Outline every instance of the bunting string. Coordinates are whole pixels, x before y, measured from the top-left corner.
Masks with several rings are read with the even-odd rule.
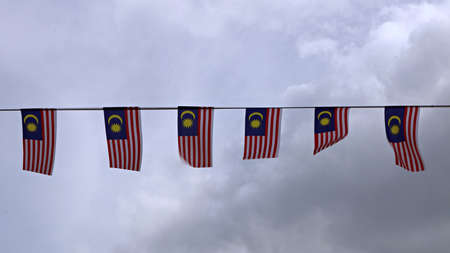
[[[180,158],[190,166],[198,168],[213,166],[213,130],[214,110],[245,110],[245,123],[243,160],[277,158],[280,149],[282,110],[289,109],[314,109],[314,147],[312,154],[316,155],[344,140],[348,135],[350,130],[349,121],[349,113],[351,109],[384,109],[384,121],[387,140],[394,152],[395,164],[408,171],[417,172],[425,170],[424,162],[419,151],[417,137],[420,108],[450,108],[450,105],[352,105],[348,106],[291,106],[269,107],[245,107],[241,106],[217,107],[184,106],[172,107],[84,107],[34,108],[25,109],[13,108],[0,108],[0,111],[20,111],[22,115],[23,143],[23,170],[52,176],[55,153],[57,116],[56,111],[103,111],[106,135],[109,163],[109,167],[135,171],[141,171],[143,144],[140,111],[163,110],[177,110],[178,150]]]
[[[324,106],[320,105],[321,106],[273,106],[270,108],[291,109],[311,109],[320,108],[339,107],[343,108],[366,109],[380,109],[388,107],[408,107],[431,108],[450,108],[450,105],[328,105]],[[103,111],[105,107],[45,107],[60,111]],[[216,110],[244,110],[248,108],[267,108],[267,106],[228,106],[224,107],[220,106],[218,107],[212,107]],[[178,107],[137,107],[141,110],[157,110],[178,110]],[[0,108],[0,112],[3,111],[5,112],[10,111],[20,111],[24,108]]]

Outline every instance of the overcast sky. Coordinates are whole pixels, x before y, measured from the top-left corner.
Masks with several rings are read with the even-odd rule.
[[[394,164],[394,153],[386,141],[383,109],[351,109],[349,137],[313,157],[313,110],[283,110],[279,158],[273,159],[243,161],[244,110],[215,111],[213,168],[192,169],[180,160],[177,148],[176,111],[141,112],[144,142],[142,172],[133,172],[109,168],[103,115],[101,111],[79,112],[58,112],[57,146],[53,177],[22,171],[22,136],[20,112],[2,112],[0,152],[0,252],[32,252],[119,253],[132,252],[191,253],[305,252],[318,253],[421,253],[425,252],[446,253],[450,247],[450,109],[421,109],[418,137],[419,146],[426,168],[425,172],[409,173]],[[268,106],[414,104],[450,104],[450,1],[350,0],[278,1],[202,0],[31,1],[0,0],[0,107],[151,106],[203,105],[218,106]]]

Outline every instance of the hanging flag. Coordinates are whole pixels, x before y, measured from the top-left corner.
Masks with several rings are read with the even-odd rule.
[[[22,109],[21,112],[22,116],[23,134],[23,170],[30,171],[47,175],[52,175],[55,149],[56,127],[56,111],[53,109]]]
[[[180,157],[190,165],[193,167],[212,167],[212,136],[213,114],[213,107],[178,107],[178,144]]]
[[[245,135],[244,154],[243,159],[277,158],[278,154],[280,136],[281,108],[247,108],[245,116]]]
[[[348,118],[349,108],[345,107],[315,107],[314,134],[314,149],[313,154],[315,155],[319,152],[335,144],[346,137],[348,134]]]
[[[387,138],[394,151],[396,165],[405,168],[406,170],[415,172],[424,170],[424,165],[417,145],[416,136],[418,127],[419,111],[419,107],[385,107],[385,126]]]
[[[104,112],[105,124],[109,158],[109,166],[112,168],[118,168],[136,171],[140,171],[141,164],[142,144],[140,113],[139,108],[135,107],[127,108],[124,107],[120,108],[104,108]]]

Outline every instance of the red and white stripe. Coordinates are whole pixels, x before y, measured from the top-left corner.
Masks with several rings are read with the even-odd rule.
[[[55,147],[56,127],[56,111],[53,109],[41,109],[41,118],[42,140],[24,139],[23,142],[23,170],[30,171],[47,175],[52,175],[53,164],[54,160]]]
[[[124,108],[125,114],[125,126],[127,130],[127,139],[117,139],[107,140],[108,144],[108,150],[110,166],[112,168],[118,168],[136,171],[140,171],[141,164],[142,150],[142,136],[141,131],[140,112],[139,108]]]
[[[391,143],[395,156],[395,161],[396,165],[404,168],[409,171],[416,172],[424,170],[424,166],[418,147],[416,139],[417,131],[418,127],[419,109],[418,107],[405,107],[403,129],[404,133],[404,141],[395,143]]]
[[[348,118],[349,108],[345,107],[336,107],[334,114],[334,118],[335,130],[333,131],[318,133],[314,133],[314,155],[323,150],[335,144],[346,137],[348,134]]]
[[[245,136],[244,152],[243,159],[253,159],[270,158],[274,158],[278,157],[279,144],[280,140],[281,120],[281,108],[267,108],[266,117],[267,117],[265,127],[265,136]]]
[[[192,167],[212,167],[212,136],[213,114],[213,108],[199,108],[197,117],[198,123],[198,134],[195,136],[178,136],[178,145],[180,157]]]

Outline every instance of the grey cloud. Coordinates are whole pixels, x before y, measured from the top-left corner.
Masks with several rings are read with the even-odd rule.
[[[142,173],[134,173],[108,168],[102,112],[59,112],[55,173],[51,178],[20,171],[21,151],[20,114],[2,113],[3,148],[1,153],[3,182],[0,186],[0,249],[5,252],[258,252],[415,252],[447,252],[449,228],[448,145],[448,111],[422,109],[419,133],[420,148],[428,169],[424,173],[411,174],[394,165],[393,153],[385,138],[382,110],[354,110],[350,114],[350,136],[317,156],[312,155],[313,141],[312,110],[284,110],[280,158],[261,161],[242,161],[244,111],[216,111],[214,130],[214,167],[210,169],[190,169],[177,156],[175,111],[142,112],[144,152]],[[71,3],[46,1],[40,3],[2,2],[0,31],[10,36],[0,41],[1,106],[104,106],[117,105],[174,106],[179,104],[246,105],[251,106],[398,103],[447,103],[450,92],[448,88],[448,2],[378,1],[362,4],[356,1],[281,2],[265,1],[255,4],[238,1],[193,2],[159,1],[100,1]],[[298,45],[311,45],[324,38],[336,42],[321,54],[313,47],[303,47],[305,58],[298,57]]]

